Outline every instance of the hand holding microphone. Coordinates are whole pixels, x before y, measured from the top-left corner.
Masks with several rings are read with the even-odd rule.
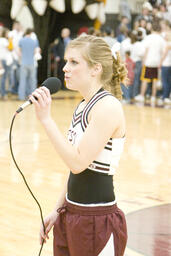
[[[36,115],[38,119],[42,122],[43,122],[50,119],[51,100],[51,95],[49,94],[52,94],[58,91],[60,88],[61,83],[59,79],[55,78],[48,78],[42,85],[42,87],[37,88],[28,99],[34,104],[35,108]]]
[[[54,77],[49,77],[51,78],[47,78],[42,84],[42,86],[48,88],[49,94],[53,94],[59,91],[61,87],[61,82],[58,78]],[[32,104],[33,102],[30,98],[29,100],[25,102],[25,103],[20,106],[20,108],[15,112],[19,113],[23,110],[28,106]],[[34,96],[36,100],[38,100],[38,96],[37,98],[35,94]],[[35,90],[32,95],[36,92],[39,88]]]

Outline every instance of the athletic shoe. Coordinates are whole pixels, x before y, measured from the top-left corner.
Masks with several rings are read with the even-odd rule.
[[[164,100],[164,104],[171,104],[171,100],[169,98],[165,98]]]
[[[140,95],[138,95],[134,97],[135,101],[142,102],[144,102],[144,96]]]
[[[160,97],[157,101],[157,105],[159,106],[163,106],[163,101]]]
[[[154,106],[156,101],[156,99],[153,95],[150,100],[151,104],[151,106]]]

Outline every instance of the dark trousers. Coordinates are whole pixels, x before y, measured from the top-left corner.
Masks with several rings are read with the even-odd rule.
[[[169,98],[169,96],[171,92],[171,66],[165,67],[167,66],[163,66],[161,69],[162,82],[163,90],[163,99],[168,98]]]
[[[132,98],[133,98],[140,93],[140,88],[141,82],[140,78],[142,69],[142,63],[141,61],[137,61],[135,64],[134,75],[134,79],[132,91]]]
[[[58,209],[59,215],[56,222],[54,226],[54,256],[98,256],[110,243],[109,250],[107,256],[123,256],[126,245],[127,239],[127,233],[126,222],[125,217],[122,211],[118,208],[116,204],[109,206],[97,206],[93,207],[81,206],[74,205],[66,201],[62,207]]]

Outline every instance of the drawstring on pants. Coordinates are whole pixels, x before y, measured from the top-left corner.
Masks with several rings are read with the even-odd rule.
[[[60,214],[62,214],[66,212],[67,208],[67,206],[65,205],[57,209],[57,212]]]

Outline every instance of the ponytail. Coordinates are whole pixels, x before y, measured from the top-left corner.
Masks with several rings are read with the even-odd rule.
[[[113,57],[113,72],[112,77],[110,83],[110,89],[113,95],[119,100],[123,99],[122,98],[122,96],[121,83],[125,83],[127,79],[127,73],[128,73],[124,63],[121,61],[119,52],[116,53],[117,58]]]

